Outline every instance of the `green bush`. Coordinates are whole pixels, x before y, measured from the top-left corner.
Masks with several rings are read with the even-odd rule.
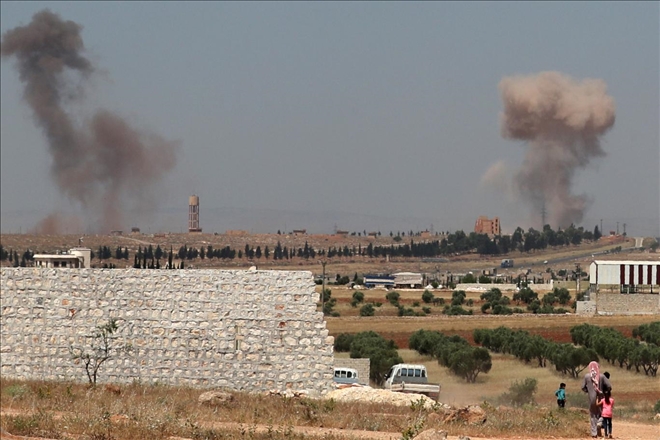
[[[337,352],[350,352],[350,346],[353,340],[354,336],[353,334],[345,333],[341,333],[335,338],[334,345],[334,350]]]
[[[463,304],[465,300],[466,296],[466,295],[465,291],[459,290],[457,291],[453,291],[452,294],[452,298],[451,305],[454,306],[459,306]]]
[[[360,308],[360,316],[366,317],[367,316],[374,316],[375,312],[375,307],[371,304],[366,304]]]
[[[659,400],[655,403],[654,407],[654,411],[657,413],[660,413],[660,400]]]
[[[385,298],[393,305],[398,305],[400,295],[399,293],[395,291],[392,291],[387,293]]]
[[[428,315],[429,314],[431,314],[431,308],[429,307],[423,307],[422,309],[424,313]]]
[[[467,310],[462,307],[459,305],[453,305],[451,306],[445,306],[444,311],[443,309],[443,314],[448,315],[472,315],[472,310]]]
[[[434,298],[434,294],[428,290],[425,290],[423,293],[421,298],[424,303],[428,304],[432,302]]]
[[[421,304],[417,301],[415,301],[414,303],[413,301],[412,307],[419,307],[420,305]]]
[[[353,293],[352,298],[356,303],[362,303],[364,300],[364,295],[362,292],[358,291],[357,291]]]
[[[527,378],[522,381],[514,381],[510,387],[508,392],[501,395],[500,398],[501,403],[517,406],[521,406],[527,404],[535,404],[534,394],[537,392],[537,380],[534,378]]]

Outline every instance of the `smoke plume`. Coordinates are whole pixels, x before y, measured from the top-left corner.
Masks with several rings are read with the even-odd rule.
[[[501,117],[501,131],[504,138],[526,141],[527,149],[522,167],[515,174],[513,180],[514,192],[531,205],[534,217],[546,210],[548,222],[553,226],[566,227],[573,223],[578,224],[582,219],[588,204],[587,196],[572,194],[572,183],[576,171],[587,166],[592,159],[605,156],[598,139],[615,123],[615,106],[613,98],[607,94],[606,84],[600,79],[587,79],[578,82],[560,72],[543,72],[536,75],[507,77],[501,80],[499,87],[504,107]],[[504,169],[500,164],[489,170],[486,179],[490,181]]]
[[[82,94],[70,92],[75,88],[75,78],[88,79],[95,71],[94,65],[84,56],[84,45],[80,34],[83,27],[72,21],[65,21],[48,9],[35,14],[28,26],[20,26],[6,32],[0,45],[0,53],[3,59],[15,57],[21,81],[24,85],[24,99],[32,109],[36,122],[45,134],[53,161],[51,172],[58,187],[68,196],[82,205],[104,232],[122,227],[127,203],[131,201],[140,204],[147,202],[150,187],[174,167],[176,161],[175,152],[178,144],[154,134],[146,134],[134,128],[119,116],[106,110],[99,110],[87,121],[78,124],[67,111],[64,105],[82,100]]]

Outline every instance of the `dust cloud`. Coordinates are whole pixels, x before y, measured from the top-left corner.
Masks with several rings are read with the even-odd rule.
[[[597,79],[587,79],[577,81],[559,72],[542,72],[536,75],[504,77],[498,85],[504,107],[501,116],[501,131],[503,138],[524,141],[526,146],[525,158],[519,170],[507,175],[506,167],[498,163],[490,167],[482,179],[482,184],[496,182],[506,179],[512,180],[512,188],[508,193],[529,205],[533,218],[540,218],[542,213],[547,213],[547,223],[554,227],[563,227],[580,223],[589,204],[587,195],[573,195],[573,180],[577,171],[584,168],[594,159],[605,156],[599,139],[615,124],[615,104],[613,98],[607,94],[607,87],[604,81]]]
[[[48,142],[48,148],[53,160],[51,170],[52,176],[58,187],[69,198],[80,203],[87,216],[93,220],[89,227],[102,233],[125,226],[127,205],[130,201],[146,209],[154,209],[151,187],[175,167],[178,142],[169,141],[156,134],[140,131],[116,114],[102,109],[83,122],[76,121],[67,110],[67,104],[74,104],[84,99],[84,93],[77,84],[84,84],[96,70],[88,58],[84,56],[85,49],[81,34],[82,26],[72,21],[64,20],[48,9],[35,14],[29,24],[9,30],[1,37],[0,54],[3,59],[16,58],[20,79],[24,86],[23,97],[32,110],[36,123],[42,130]],[[36,226],[50,233],[61,231],[61,221],[57,221],[58,215],[51,214]]]

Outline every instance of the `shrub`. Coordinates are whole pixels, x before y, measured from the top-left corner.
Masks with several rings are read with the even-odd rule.
[[[366,317],[367,316],[374,316],[375,312],[375,307],[371,304],[366,304],[360,308],[360,316]]]
[[[398,305],[400,295],[399,293],[395,291],[392,291],[387,293],[385,298],[393,305]]]
[[[393,365],[404,362],[397,352],[398,346],[391,340],[388,341],[378,334],[372,331],[367,331],[356,334],[350,348],[350,358],[370,358],[370,379],[374,381],[377,385],[382,385],[385,375]]]
[[[527,404],[535,404],[534,394],[537,392],[537,380],[534,378],[527,378],[522,381],[517,381],[513,382],[509,389],[509,391],[500,396],[501,403],[509,404],[515,406],[521,406]]]
[[[431,308],[429,307],[422,307],[423,312],[428,315],[429,314],[431,314]]]
[[[432,280],[431,286],[435,289],[437,289],[439,287],[439,283],[438,282],[434,280],[433,282]]]
[[[466,295],[465,291],[460,290],[458,291],[453,291],[452,294],[452,298],[451,305],[454,306],[459,306],[463,304],[465,300],[466,296]]]
[[[445,301],[444,298],[436,297],[434,297],[432,303],[436,306],[440,305],[444,305]]]
[[[354,336],[353,334],[345,333],[341,333],[335,338],[334,345],[334,350],[337,352],[350,352],[350,346],[353,340]]]
[[[73,361],[82,364],[85,370],[90,384],[95,386],[101,366],[108,360],[124,353],[130,352],[132,348],[130,344],[123,344],[117,345],[115,333],[118,333],[119,327],[117,318],[110,318],[107,323],[97,326],[94,332],[91,336],[91,342],[90,346],[86,348],[72,346],[68,347]]]
[[[357,291],[353,293],[352,298],[356,303],[362,303],[364,300],[364,295],[362,292],[358,291]]]
[[[454,305],[450,306],[445,306],[444,311],[443,309],[443,314],[450,315],[472,315],[472,311],[471,310],[467,310],[462,307],[459,305]]]
[[[411,308],[406,308],[403,306],[398,306],[398,316],[417,316],[416,312]]]
[[[432,302],[434,298],[434,294],[428,290],[425,290],[423,293],[421,298],[424,303],[428,304]]]
[[[660,400],[659,400],[655,403],[654,408],[654,412],[659,413],[660,413]]]
[[[420,305],[421,304],[417,301],[415,301],[414,303],[413,301],[412,307],[419,307]]]

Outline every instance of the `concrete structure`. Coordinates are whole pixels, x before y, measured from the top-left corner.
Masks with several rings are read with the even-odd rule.
[[[2,268],[0,272],[0,371],[3,378],[88,381],[82,365],[72,362],[70,347],[90,348],[94,329],[114,317],[119,323],[116,344],[131,344],[132,350],[112,358],[103,364],[99,373],[99,382],[130,383],[134,381],[200,387],[222,387],[242,391],[293,390],[318,395],[332,389],[333,365],[333,338],[328,335],[322,313],[316,310],[317,295],[311,272],[214,270],[146,270]]]
[[[591,292],[589,301],[578,301],[576,304],[576,313],[580,315],[586,315],[590,316],[597,315],[660,315],[660,294],[641,294],[599,293]]]
[[[401,272],[393,274],[394,280],[394,284],[396,288],[421,288],[423,285],[423,275],[420,273],[404,272]]]
[[[199,217],[200,210],[199,203],[199,197],[195,195],[189,196],[189,207],[188,226],[189,232],[202,232],[202,229],[200,228]]]
[[[494,217],[492,220],[485,216],[480,216],[475,223],[474,233],[483,234],[487,234],[492,237],[493,236],[497,236],[501,234],[500,222],[499,217]]]
[[[370,358],[340,358],[334,357],[334,368],[352,368],[358,370],[358,383],[365,385],[369,385],[370,377]]]
[[[87,248],[72,248],[67,252],[52,254],[33,254],[33,263],[35,267],[44,268],[91,268],[91,249]]]
[[[660,261],[618,261],[596,260],[591,263],[589,270],[590,281],[590,291],[595,292],[604,291],[624,293],[635,293],[640,292],[656,293],[660,292]]]

